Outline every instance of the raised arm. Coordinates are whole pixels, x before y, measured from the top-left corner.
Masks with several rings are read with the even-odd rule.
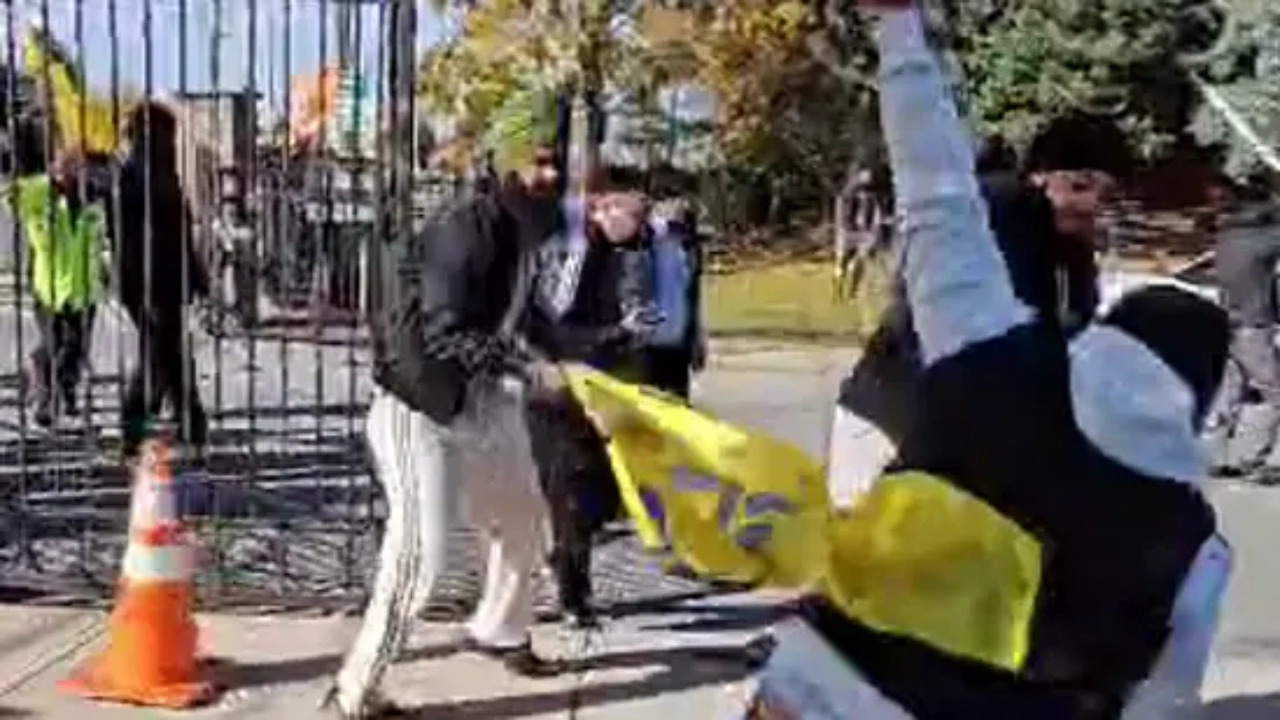
[[[962,125],[935,56],[927,44],[920,15],[909,3],[865,3],[864,7],[877,23],[876,31],[880,52],[881,113],[904,244],[904,282],[925,364],[931,364],[977,342],[996,337],[1033,317],[1028,308],[1015,298],[1008,273],[989,226],[988,214],[974,171],[974,153],[966,128]]]

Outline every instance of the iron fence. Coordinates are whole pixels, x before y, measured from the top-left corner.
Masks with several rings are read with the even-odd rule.
[[[187,321],[183,340],[211,423],[205,455],[179,462],[174,470],[181,503],[205,553],[200,592],[206,604],[345,605],[358,601],[375,564],[381,506],[368,472],[362,438],[363,412],[371,391],[364,317],[375,308],[389,246],[466,188],[459,180],[416,165],[422,154],[412,100],[417,40],[431,29],[416,25],[413,0],[12,0],[0,6],[6,32],[0,153],[6,200],[0,211],[0,600],[28,594],[105,598],[115,581],[127,531],[130,480],[122,459],[122,411],[130,375],[139,364],[138,330],[119,300],[130,263],[121,247],[132,231],[123,219],[143,209],[144,262],[164,243],[190,242],[212,281],[206,311]],[[21,211],[24,181],[59,176],[64,157],[78,157],[73,180],[53,195],[45,221],[97,207],[107,216],[106,287],[95,303],[77,412],[62,406],[45,429],[34,418],[33,351],[40,341],[31,238],[41,220]],[[595,565],[600,599],[628,600],[698,590],[692,583],[662,578],[653,561],[625,543]],[[177,180],[131,158],[129,120],[135,107],[158,101],[178,119]],[[479,546],[461,529],[464,551],[453,555],[433,607],[451,613],[469,605],[478,593]],[[153,227],[146,209],[180,188],[191,210],[179,229]],[[143,198],[126,196],[126,179],[145,166]],[[146,272],[146,285],[169,280],[185,268],[165,267]]]
[[[189,325],[185,340],[210,420],[206,455],[175,467],[180,497],[207,557],[201,588],[209,602],[346,603],[359,596],[373,561],[380,509],[365,466],[361,428],[370,386],[362,317],[371,309],[380,245],[404,232],[415,194],[420,217],[456,190],[452,179],[405,167],[390,143],[412,137],[412,98],[401,98],[414,59],[398,62],[389,49],[416,32],[405,3],[296,0],[17,0],[5,4],[4,166],[10,198],[0,227],[0,363],[0,560],[5,588],[68,595],[104,596],[113,585],[125,539],[130,480],[121,460],[122,404],[129,376],[139,361],[137,332],[110,282],[96,304],[76,415],[63,405],[47,429],[35,422],[38,385],[31,356],[41,338],[34,295],[32,230],[18,203],[26,177],[57,176],[63,155],[82,155],[78,178],[62,196],[101,206],[110,220],[107,248],[117,248],[125,227],[121,179],[128,171],[127,123],[134,106],[159,100],[179,118],[180,186],[192,210],[183,230],[212,281],[210,309]],[[460,556],[448,597],[464,602],[472,593],[471,557]],[[179,242],[163,228],[148,228],[148,243]],[[118,282],[121,258],[108,250],[105,262]]]

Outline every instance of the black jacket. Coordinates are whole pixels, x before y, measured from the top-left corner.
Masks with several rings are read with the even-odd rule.
[[[407,242],[393,248],[396,271],[390,279],[385,310],[373,321],[374,381],[414,409],[443,424],[452,421],[464,408],[468,385],[474,380],[516,371],[531,358],[526,346],[516,334],[530,293],[533,252],[559,221],[555,208],[526,196],[519,189],[505,188],[499,193],[478,195],[446,213],[443,218]]]
[[[984,183],[983,192],[988,204],[991,225],[1011,279],[1015,295],[1043,318],[1069,332],[1090,320],[1099,301],[1098,270],[1091,248],[1058,236],[1053,223],[1052,207],[1043,195],[1009,179]],[[907,303],[898,293],[854,368],[841,384],[838,402],[843,407],[872,422],[896,442],[907,429],[911,416],[920,366],[918,344]]]
[[[119,221],[111,223],[115,237],[117,279],[121,301],[127,308],[140,309],[149,305],[154,311],[173,311],[188,303],[195,296],[208,294],[208,279],[202,262],[194,250],[192,239],[194,229],[177,170],[177,153],[174,138],[157,135],[151,146],[149,155],[142,154],[141,147],[128,159],[121,173]]]
[[[530,342],[546,355],[555,359],[581,362],[630,380],[641,380],[641,336],[637,331],[654,319],[652,259],[646,236],[629,243],[618,244],[592,239],[587,252],[574,299],[562,316],[555,318],[541,295],[529,310],[527,327]],[[540,256],[540,273],[553,274],[559,259],[544,251]],[[640,323],[627,322],[627,318],[640,319]],[[546,251],[553,251],[555,247],[548,245]]]

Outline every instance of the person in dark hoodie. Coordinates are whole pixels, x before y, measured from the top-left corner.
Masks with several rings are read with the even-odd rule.
[[[1127,177],[1132,160],[1127,143],[1119,129],[1108,120],[1073,112],[1052,120],[1032,141],[1022,173],[1010,172],[1008,150],[990,141],[982,156],[981,191],[988,206],[991,225],[1018,297],[1068,335],[1091,319],[1099,300],[1095,244],[1101,210],[1119,180]],[[912,421],[913,399],[920,369],[918,345],[904,291],[898,282],[894,298],[856,365],[841,384],[829,440],[829,469],[840,484],[832,483],[833,497],[842,505],[864,490],[892,456],[897,443]]]
[[[1196,617],[1210,599],[1186,590],[1207,574],[1220,573],[1225,544],[1216,535],[1216,517],[1202,490],[1207,469],[1197,434],[1222,376],[1229,334],[1227,315],[1212,302],[1171,287],[1146,287],[1131,293],[1068,339],[1058,322],[1019,298],[993,233],[973,167],[973,155],[939,62],[927,44],[922,17],[909,0],[862,0],[880,7],[871,15],[880,52],[881,110],[902,221],[904,285],[923,362],[917,401],[930,411],[915,414],[893,466],[833,537],[823,597],[804,601],[801,616],[778,630],[778,649],[761,676],[756,704],[781,708],[775,717],[946,720],[961,718],[1044,718],[1108,720],[1120,717],[1170,645],[1184,610]],[[1200,642],[1194,651],[1202,662],[1211,643]],[[1142,717],[1171,717],[1169,709]]]
[[[185,308],[197,297],[208,296],[208,278],[198,254],[194,251],[189,210],[178,172],[177,120],[172,112],[161,104],[148,101],[135,109],[127,121],[126,140],[129,152],[120,177],[120,214],[115,241],[115,260],[119,298],[138,330],[138,362],[128,379],[123,408],[123,451],[126,458],[133,457],[148,433],[148,427],[167,399],[178,422],[178,439],[198,451],[207,441],[208,422],[198,391],[194,361],[186,346]]]
[[[563,665],[534,653],[529,633],[533,621],[533,569],[544,556],[547,504],[538,491],[537,471],[524,412],[528,395],[557,390],[564,382],[557,368],[530,349],[521,332],[533,282],[538,248],[562,223],[556,199],[553,167],[538,163],[519,181],[469,198],[415,236],[390,239],[397,272],[388,278],[384,308],[372,321],[375,393],[365,426],[376,479],[386,494],[388,512],[372,594],[359,631],[338,672],[326,702],[346,718],[370,717],[387,708],[376,692],[386,669],[402,648],[412,619],[422,610],[445,567],[451,529],[460,519],[483,531],[490,540],[483,595],[466,626],[468,648],[502,661],[510,671],[530,677],[560,673]]]

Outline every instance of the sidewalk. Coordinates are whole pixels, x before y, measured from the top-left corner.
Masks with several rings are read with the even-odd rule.
[[[747,696],[747,669],[730,651],[766,628],[777,616],[776,605],[759,598],[735,595],[676,603],[665,610],[607,618],[604,632],[588,637],[549,625],[539,626],[534,639],[539,650],[578,661],[578,671],[550,680],[528,680],[509,675],[499,664],[479,656],[453,653],[451,646],[457,626],[421,623],[412,635],[402,662],[392,668],[385,685],[388,697],[428,719],[576,718],[580,720],[651,720],[659,718],[729,718]],[[219,662],[218,677],[228,688],[213,707],[181,714],[192,718],[276,718],[294,720],[331,717],[316,708],[358,622],[354,617],[305,618],[294,616],[259,617],[218,615],[201,617],[202,642]],[[105,614],[97,611],[0,606],[0,716],[73,720],[91,713],[94,718],[174,717],[175,713],[98,705],[57,693],[56,683],[103,642]]]

